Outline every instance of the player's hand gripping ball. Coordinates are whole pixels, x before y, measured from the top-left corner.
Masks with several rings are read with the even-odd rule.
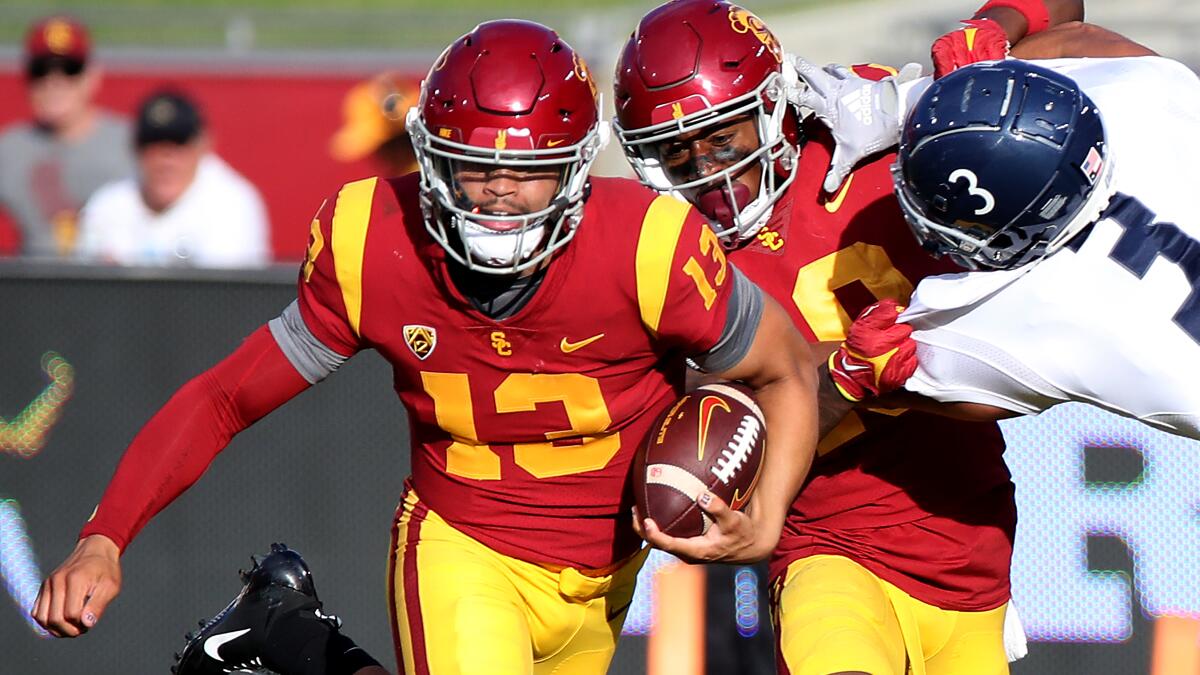
[[[636,458],[634,483],[637,508],[642,517],[653,519],[661,531],[673,537],[683,538],[703,535],[712,523],[695,501],[705,490],[718,496],[734,509],[740,509],[747,503],[757,482],[764,454],[766,435],[763,414],[747,388],[739,384],[719,383],[700,387],[670,405],[656,421]]]

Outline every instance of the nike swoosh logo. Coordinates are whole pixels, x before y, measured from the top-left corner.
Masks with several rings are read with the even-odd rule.
[[[627,602],[617,607],[606,610],[606,619],[609,623],[623,614],[630,606],[633,600],[632,596]]]
[[[546,140],[546,147],[555,147],[563,143],[566,139],[558,139],[556,140]]]
[[[734,510],[741,510],[750,499],[761,475],[762,465],[760,464],[746,491],[746,494],[742,494],[739,488],[736,488],[730,502],[730,507]]]
[[[841,365],[842,369],[848,372],[855,372],[865,370],[870,370],[870,366],[864,365],[858,365],[852,364],[847,361],[845,355],[841,359]]]
[[[605,336],[605,333],[601,333],[577,342],[570,342],[564,336],[560,343],[560,348],[563,353],[570,353],[589,345],[599,340]]]
[[[825,210],[829,213],[834,213],[839,210],[847,194],[853,180],[855,174],[851,173],[847,177],[842,187],[834,198],[824,204]]]
[[[708,430],[711,423],[711,419],[714,412],[718,407],[728,413],[732,412],[727,403],[719,397],[715,396],[705,396],[700,402],[699,428],[698,431],[698,461],[703,461],[704,451],[706,446]]]
[[[729,503],[730,508],[733,510],[740,510],[748,499],[748,495],[744,496],[741,494],[740,489],[735,489],[734,493]]]
[[[215,634],[206,639],[204,645],[204,650],[206,654],[214,660],[223,662],[224,660],[219,654],[220,647],[233,640],[249,632],[252,629],[248,628],[227,633]]]

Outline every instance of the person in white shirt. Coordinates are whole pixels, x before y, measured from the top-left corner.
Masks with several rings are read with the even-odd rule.
[[[1009,60],[971,65],[936,81],[922,80],[898,98],[906,104],[894,172],[897,197],[913,233],[934,255],[945,255],[969,271],[922,280],[898,322],[911,326],[917,360],[911,376],[897,367],[878,391],[899,385],[910,392],[958,406],[963,415],[990,418],[1036,413],[1067,400],[1088,403],[1182,436],[1200,440],[1200,223],[1191,192],[1200,180],[1195,158],[1200,155],[1200,77],[1177,61],[1149,55],[1120,58],[1060,59],[1037,62]],[[856,321],[858,344],[872,344],[875,373],[884,374],[894,345],[875,339],[897,323],[895,310]],[[818,85],[828,92],[843,86],[817,75]],[[847,135],[856,125],[847,118],[841,128]]]
[[[81,260],[132,266],[183,266],[225,268],[262,266],[270,261],[269,226],[263,201],[253,185],[212,152],[204,122],[194,102],[174,91],[160,91],[149,96],[141,105],[135,133],[138,177],[107,184],[94,193],[82,209],[80,238],[76,253]]]

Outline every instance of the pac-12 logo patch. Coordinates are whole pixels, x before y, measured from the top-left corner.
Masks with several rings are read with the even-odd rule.
[[[423,362],[432,353],[436,345],[436,339],[437,333],[435,328],[423,325],[405,325],[402,329],[405,342],[414,355]]]

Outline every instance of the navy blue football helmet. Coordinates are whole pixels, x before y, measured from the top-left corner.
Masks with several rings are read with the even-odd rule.
[[[1019,60],[973,63],[934,82],[910,111],[902,132],[898,158],[892,169],[896,194],[907,221],[921,244],[936,255],[947,255],[967,269],[1010,269],[1051,254],[1099,216],[1112,196],[1112,165],[1100,112],[1072,79],[1053,71]]]

